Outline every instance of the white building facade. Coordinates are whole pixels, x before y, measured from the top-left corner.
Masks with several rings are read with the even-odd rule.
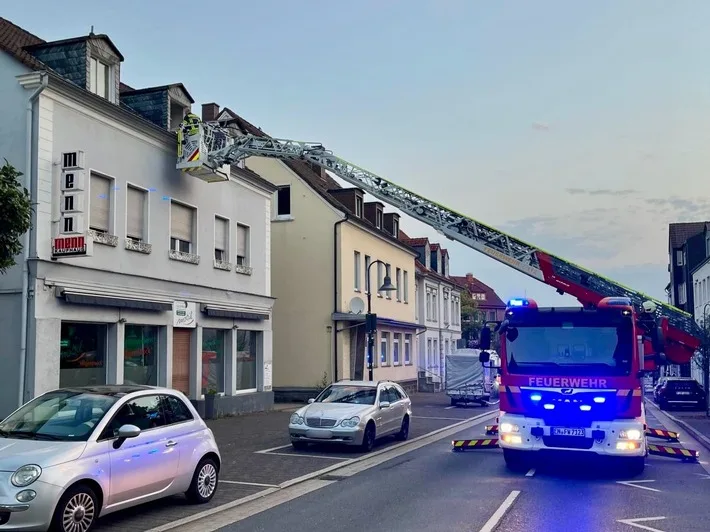
[[[56,387],[113,384],[165,385],[182,391],[203,411],[205,394],[216,394],[217,414],[268,409],[274,401],[271,389],[272,338],[271,321],[270,236],[271,197],[276,189],[251,171],[233,167],[230,180],[210,184],[175,170],[177,143],[175,130],[194,102],[181,84],[135,90],[119,82],[121,55],[107,36],[92,35],[53,43],[37,42],[22,54],[0,53],[0,104],[6,116],[20,115],[28,120],[12,120],[0,131],[0,154],[25,174],[36,206],[29,244],[15,266],[0,278],[0,322],[4,323],[0,354],[6,366],[0,380],[0,414],[7,414],[22,402]],[[80,63],[65,59],[83,53]]]
[[[692,273],[694,296],[694,317],[697,323],[701,326],[707,326],[710,319],[710,258],[702,262]],[[704,384],[704,378],[702,370],[696,359],[691,362],[691,376],[700,383]]]

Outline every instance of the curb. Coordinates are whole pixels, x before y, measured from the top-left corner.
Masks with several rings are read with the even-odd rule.
[[[661,410],[654,404],[653,407],[655,410],[666,416],[681,427],[702,445],[704,446],[706,450],[710,451],[710,439],[701,433],[696,429],[686,422],[666,412]]]
[[[299,477],[285,481],[274,488],[268,488],[256,493],[174,521],[149,529],[144,532],[164,532],[178,528],[245,504],[291,487],[317,478],[340,469],[375,458],[386,453],[390,453],[406,446],[413,447],[412,452],[423,445],[416,446],[417,442],[434,437],[440,434],[453,431],[454,434],[467,426],[474,426],[485,418],[497,414],[499,410],[495,409],[447,426],[417,437],[371,453],[339,463]]]

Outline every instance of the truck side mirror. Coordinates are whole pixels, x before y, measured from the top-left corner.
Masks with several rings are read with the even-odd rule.
[[[490,360],[490,353],[484,350],[480,352],[479,357],[479,361],[481,364],[485,364],[489,362]]]
[[[484,325],[480,332],[480,338],[479,345],[482,350],[490,349],[491,345],[491,331],[488,326]]]

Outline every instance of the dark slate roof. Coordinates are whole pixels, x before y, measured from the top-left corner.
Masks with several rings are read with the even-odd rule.
[[[44,41],[26,46],[25,49],[30,50],[45,46],[58,46],[79,43],[91,39],[100,39],[106,41],[116,55],[122,61],[124,61],[124,57],[109,37],[105,34],[98,34],[90,33],[89,35],[48,42]]]
[[[178,88],[182,90],[189,99],[191,103],[195,103],[195,101],[182,83],[176,83],[167,85],[152,87],[148,87],[140,89],[134,89],[122,83],[121,84],[120,91],[121,95],[133,95],[161,91],[167,91],[172,88]]]
[[[701,233],[705,230],[706,224],[710,224],[707,220],[702,222],[691,222],[673,223],[669,224],[669,251],[681,247],[688,239]]]

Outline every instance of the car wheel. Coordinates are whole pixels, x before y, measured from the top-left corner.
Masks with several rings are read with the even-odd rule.
[[[402,421],[400,432],[396,434],[396,439],[403,441],[407,440],[409,433],[409,425],[410,423],[408,415],[405,415]]]
[[[308,445],[307,442],[297,441],[292,441],[292,447],[296,450],[303,450],[307,449]]]
[[[95,492],[88,486],[80,484],[70,487],[61,498],[55,510],[51,525],[50,530],[58,532],[88,532],[94,528],[100,508],[98,506],[98,498]]]
[[[363,441],[361,446],[362,452],[370,452],[374,447],[376,436],[376,431],[374,423],[370,422],[366,427],[363,437]]]
[[[203,504],[209,502],[213,497],[217,490],[219,478],[219,472],[217,464],[214,459],[207,457],[201,460],[196,468],[189,488],[186,494],[189,501],[196,504]]]

